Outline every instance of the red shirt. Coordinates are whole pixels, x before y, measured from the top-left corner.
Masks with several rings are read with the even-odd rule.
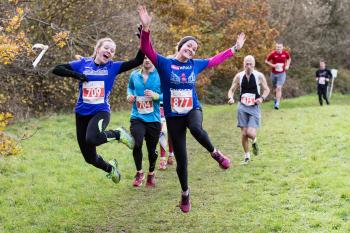
[[[271,62],[273,64],[280,64],[280,67],[272,68],[272,73],[273,73],[277,74],[285,72],[285,68],[286,62],[290,57],[289,53],[287,51],[283,50],[282,53],[279,53],[276,51],[271,52],[267,57],[266,60]]]

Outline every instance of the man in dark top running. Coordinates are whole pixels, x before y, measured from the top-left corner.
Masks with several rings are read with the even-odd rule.
[[[327,87],[329,82],[332,77],[331,71],[328,69],[326,67],[325,61],[321,60],[320,63],[320,70],[319,68],[316,72],[317,91],[319,98],[319,102],[322,107],[323,103],[322,97],[324,98],[327,104],[328,105],[329,105],[329,101],[327,95]]]

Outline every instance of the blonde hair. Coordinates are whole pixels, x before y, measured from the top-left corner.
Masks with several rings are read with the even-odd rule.
[[[110,42],[114,44],[116,46],[115,42],[110,38],[106,37],[107,38],[102,38],[98,40],[95,46],[94,51],[92,57],[95,58],[97,53],[97,49],[98,49],[102,46],[104,42]]]
[[[255,58],[251,55],[246,55],[248,56],[244,57],[243,67],[245,65],[246,61],[246,60],[251,59],[252,61],[253,66],[255,67]]]

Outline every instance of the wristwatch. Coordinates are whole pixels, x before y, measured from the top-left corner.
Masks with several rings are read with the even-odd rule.
[[[235,52],[238,52],[239,50],[237,46],[237,44],[236,44],[232,47]]]

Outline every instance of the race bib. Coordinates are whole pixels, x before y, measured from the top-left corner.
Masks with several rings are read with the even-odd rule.
[[[193,107],[193,103],[192,90],[190,89],[172,89],[170,90],[171,98],[171,110],[176,113],[183,114],[188,113]]]
[[[240,102],[245,105],[248,106],[256,105],[255,104],[255,94],[247,93],[246,93],[241,96],[241,100]]]
[[[325,85],[326,81],[326,78],[324,77],[319,77],[318,82],[319,84],[324,85]]]
[[[82,87],[83,92],[82,95],[83,101],[84,103],[93,104],[99,104],[104,103],[105,92],[104,81],[91,81],[87,82],[83,82]]]
[[[275,71],[276,70],[278,72],[282,72],[283,71],[284,63],[276,63]]]
[[[154,112],[153,101],[151,97],[141,96],[137,96],[136,99],[136,104],[138,112],[138,113],[143,114],[148,114]]]

